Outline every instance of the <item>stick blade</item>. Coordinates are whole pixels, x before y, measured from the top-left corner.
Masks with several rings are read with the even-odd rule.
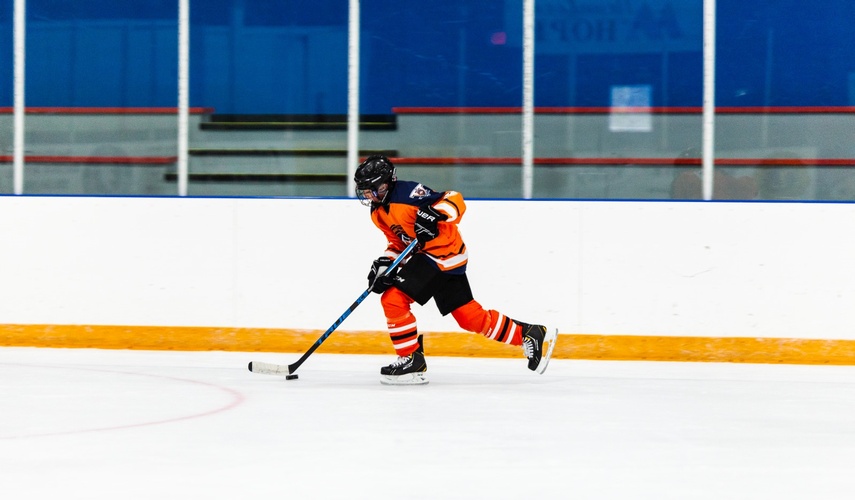
[[[271,375],[290,375],[290,370],[288,365],[284,365],[255,361],[250,361],[248,367],[249,371],[255,373]]]

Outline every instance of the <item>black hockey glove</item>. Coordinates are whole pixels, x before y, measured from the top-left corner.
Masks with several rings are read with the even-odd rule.
[[[397,271],[397,268],[389,275],[384,276],[384,274],[393,261],[391,258],[384,256],[373,261],[368,277],[368,285],[374,293],[384,293],[393,283],[394,279],[394,275]]]
[[[416,221],[414,225],[416,236],[421,246],[437,237],[439,233],[438,228],[438,222],[447,220],[448,216],[437,211],[431,205],[426,205],[418,209],[416,216]]]

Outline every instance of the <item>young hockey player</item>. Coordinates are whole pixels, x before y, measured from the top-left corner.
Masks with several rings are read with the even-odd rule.
[[[450,313],[463,330],[479,333],[493,340],[522,347],[530,369],[543,374],[557,338],[557,331],[548,331],[545,327],[514,320],[494,310],[485,310],[473,297],[466,273],[467,249],[458,230],[458,225],[466,209],[462,195],[456,191],[436,192],[417,182],[397,180],[395,167],[387,157],[373,154],[360,164],[355,172],[356,194],[363,204],[371,207],[371,220],[386,236],[388,244],[384,254],[372,263],[368,281],[373,292],[379,293],[393,347],[399,356],[397,360],[381,369],[381,382],[385,384],[427,384],[423,337],[418,332],[416,319],[410,310],[413,302],[423,305],[433,298],[439,311],[443,316]],[[400,266],[384,278],[383,273],[413,238],[418,240],[419,248]],[[544,344],[550,345],[544,355]]]

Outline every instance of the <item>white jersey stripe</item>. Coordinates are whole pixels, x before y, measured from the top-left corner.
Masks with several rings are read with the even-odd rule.
[[[439,265],[441,269],[449,269],[457,266],[464,263],[468,261],[468,251],[464,251],[464,252],[455,256],[445,259],[441,259],[433,257],[428,254],[428,258],[429,257]]]
[[[448,218],[445,222],[451,222],[455,221],[458,217],[458,213],[456,208],[452,204],[448,202],[443,199],[443,200],[433,206],[433,208],[440,212],[444,213]]]

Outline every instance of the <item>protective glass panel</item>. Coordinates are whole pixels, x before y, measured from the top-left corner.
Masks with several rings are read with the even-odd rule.
[[[684,170],[685,158],[700,166],[703,51],[703,1],[644,1],[567,3],[556,0],[537,2],[537,106],[540,110],[536,124],[536,169],[535,188],[537,197],[613,199],[672,199],[674,181]]]
[[[73,2],[56,2],[52,0],[32,0],[27,2],[26,96],[26,162],[23,191],[28,194],[175,194],[175,186],[165,181],[163,176],[174,166],[177,146],[176,83],[177,49],[177,2],[162,0],[129,3],[104,0],[81,0]]]
[[[753,189],[754,198],[765,200],[855,200],[855,146],[851,139],[855,118],[855,52],[849,49],[849,42],[855,39],[855,27],[851,22],[855,13],[855,3],[845,0],[833,0],[812,4],[790,0],[774,2],[744,2],[736,0],[718,0],[717,86],[716,91],[720,113],[716,123],[716,148],[718,169],[715,192],[729,196],[733,189]]]
[[[362,128],[359,140],[362,155],[386,150],[397,166],[399,178],[419,181],[436,190],[457,190],[469,197],[521,197],[521,172],[520,168],[522,85],[522,1],[490,2],[444,0],[418,3],[404,3],[387,0],[363,0],[362,5],[362,68],[360,84],[361,104],[366,114],[389,117],[394,126],[380,130]]]
[[[701,199],[703,0],[537,1],[535,16],[535,79],[534,198]],[[347,195],[346,150],[348,1],[215,0],[191,3],[189,193],[197,195]],[[401,176],[418,179],[437,189],[458,189],[473,197],[520,197],[522,193],[522,0],[495,2],[446,0],[406,5],[388,0],[361,1],[360,156],[380,151],[395,159]],[[27,1],[26,158],[24,193],[177,195],[177,2],[164,0],[128,4],[97,0],[65,2]],[[718,0],[717,26],[715,199],[848,200],[855,198],[855,151],[849,136],[855,122],[855,55],[842,41],[855,37],[853,2],[832,0],[811,6],[794,0],[758,3]],[[0,2],[0,193],[13,192],[13,0]]]
[[[193,3],[191,10],[191,105],[200,109],[190,120],[189,195],[271,195],[342,196],[346,195],[348,0],[318,0],[310,2],[282,2],[278,0],[217,0]]]

